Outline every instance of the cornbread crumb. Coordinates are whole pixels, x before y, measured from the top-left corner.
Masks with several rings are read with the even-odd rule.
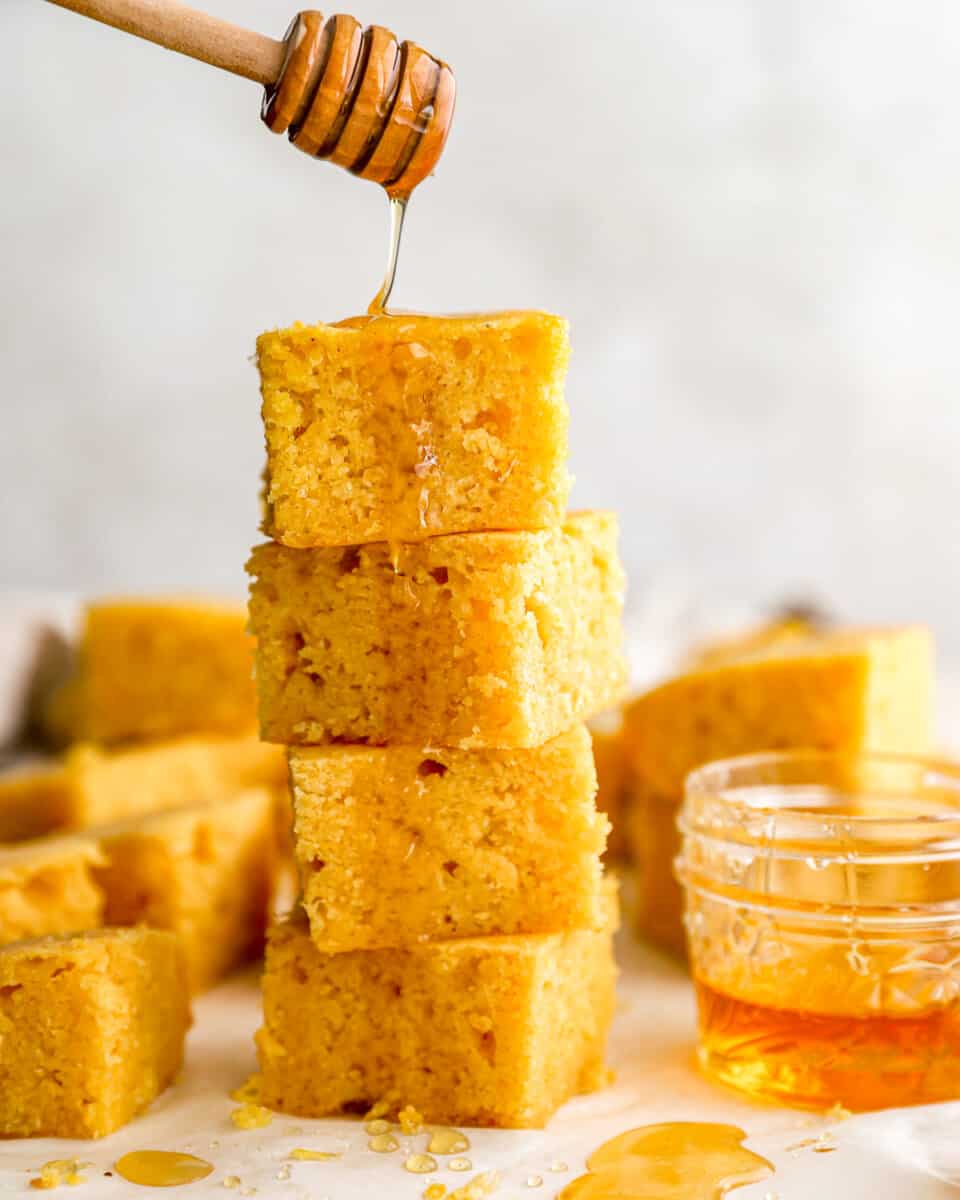
[[[398,1122],[402,1133],[406,1135],[413,1135],[418,1133],[422,1130],[424,1122],[422,1114],[416,1108],[411,1105],[407,1105],[398,1113]]]
[[[265,533],[285,545],[299,547],[363,543],[381,540],[408,541],[465,530],[543,528],[561,521],[570,484],[566,467],[568,415],[562,388],[569,351],[566,321],[542,312],[506,312],[463,317],[385,316],[361,325],[296,327],[262,334],[257,343],[267,453]]]
[[[264,1127],[272,1123],[273,1115],[270,1110],[259,1105],[251,1103],[245,1103],[231,1112],[231,1121],[238,1129],[247,1130]]]
[[[534,749],[473,751],[396,746],[378,747],[344,746],[291,748],[290,766],[295,816],[295,849],[304,906],[317,947],[327,952],[396,947],[428,941],[493,934],[536,933],[602,926],[607,915],[601,889],[601,862],[608,822],[593,805],[596,785],[589,734],[581,724]]]
[[[177,939],[169,932],[141,928],[98,931],[77,936],[16,943],[0,950],[0,1136],[98,1137],[110,1133],[139,1113],[174,1079],[182,1064],[184,1036],[190,1020],[185,972]]]
[[[262,1087],[262,1076],[258,1071],[248,1077],[244,1083],[230,1093],[230,1098],[239,1103],[260,1103]]]
[[[288,744],[322,744],[337,740],[465,747],[536,747],[588,715],[618,702],[625,680],[620,621],[625,580],[616,551],[617,527],[613,513],[573,513],[563,525],[537,532],[480,532],[433,538],[418,544],[377,543],[347,548],[294,550],[273,543],[257,546],[249,562],[251,625],[257,637],[257,672],[261,734],[267,741]]]
[[[435,1183],[428,1186],[422,1194],[424,1200],[443,1200],[447,1193],[446,1185],[439,1183]]]
[[[52,1160],[44,1164],[40,1169],[38,1176],[30,1180],[30,1188],[40,1190],[50,1190],[64,1185],[71,1186],[76,1186],[87,1182],[87,1177],[80,1173],[81,1169],[87,1165],[76,1159],[66,1159],[62,1160]]]
[[[448,1194],[447,1200],[480,1200],[496,1191],[499,1185],[499,1174],[495,1171],[489,1171],[476,1176],[465,1185]]]
[[[180,736],[192,733],[236,734],[252,728],[255,722],[255,691],[252,676],[253,642],[246,630],[246,611],[241,604],[224,601],[183,598],[102,600],[88,605],[79,651],[79,670],[51,700],[50,719],[58,734],[69,733],[71,740],[89,740],[101,743]]]
[[[223,1181],[223,1187],[227,1189],[236,1189],[240,1187],[242,1181],[240,1177],[235,1175],[227,1175]]]
[[[264,978],[264,1027],[257,1036],[265,1104],[280,1111],[306,1116],[323,1116],[369,1102],[372,1096],[401,1095],[430,1123],[517,1127],[541,1127],[561,1103],[580,1090],[592,1090],[601,1078],[606,1036],[614,1004],[614,969],[611,934],[616,896],[609,892],[609,928],[597,931],[452,940],[395,950],[355,951],[327,956],[316,949],[302,913],[278,923],[270,932]]]

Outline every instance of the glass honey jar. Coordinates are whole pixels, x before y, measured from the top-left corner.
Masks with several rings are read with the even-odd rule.
[[[685,925],[698,1005],[700,1063],[708,1075],[755,1095],[805,1107],[859,1110],[960,1099],[960,764],[895,756],[787,752],[748,756],[709,764],[688,776],[680,819],[682,846],[676,870],[685,893]]]

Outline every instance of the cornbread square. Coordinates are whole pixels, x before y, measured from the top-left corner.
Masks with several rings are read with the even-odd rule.
[[[253,642],[246,630],[245,606],[225,601],[194,599],[135,599],[102,600],[88,605],[79,651],[78,671],[49,702],[48,722],[61,736],[67,732],[72,739],[109,743],[127,740],[165,738],[194,733],[234,734],[254,728]]]
[[[142,815],[218,800],[244,789],[264,786],[279,789],[286,787],[286,763],[284,753],[251,737],[234,738],[185,738],[112,751],[88,744],[79,744],[67,752],[64,765],[65,795],[61,828],[73,829],[112,824]]]
[[[400,1097],[431,1123],[540,1128],[570,1096],[602,1086],[607,1078],[604,1062],[605,1041],[614,1006],[615,969],[612,950],[613,895],[608,927],[604,930],[443,941],[408,948],[324,954],[313,944],[306,921],[299,913],[271,929],[263,981],[264,1025],[257,1035],[264,1104],[280,1111],[315,1117],[364,1106],[388,1096]]]
[[[562,527],[535,532],[468,533],[430,539],[417,544],[374,544],[343,549],[294,550],[272,543],[256,547],[247,568],[253,577],[249,614],[256,637],[261,736],[269,742],[319,744],[337,740],[464,747],[515,748],[537,746],[618,700],[625,678],[620,621],[625,580],[616,552],[617,526],[613,513],[573,514]]]
[[[99,927],[103,922],[104,898],[95,878],[95,872],[102,860],[95,842],[77,836],[43,839],[0,850],[0,945],[48,935],[74,933]]]
[[[540,312],[508,312],[458,317],[400,316],[288,329],[262,334],[257,343],[267,452],[265,533],[289,547],[328,546],[386,540],[414,541],[429,536],[470,530],[543,528],[561,522],[571,482],[566,469],[568,416],[563,390],[568,355],[567,322]]]
[[[929,632],[921,628],[841,630],[778,641],[749,654],[725,656],[712,667],[677,677],[631,702],[625,714],[626,749],[636,790],[629,838],[640,873],[637,920],[641,929],[669,945],[679,945],[681,894],[665,864],[671,862],[680,844],[675,824],[686,774],[706,762],[746,753],[780,749],[868,750],[920,754],[930,750],[932,735],[933,646]]]
[[[144,1110],[174,1079],[182,1063],[184,1037],[190,1021],[186,980],[177,939],[172,933],[141,928],[99,931],[71,937],[22,942],[0,949],[0,1135],[96,1138],[112,1132]]]
[[[125,825],[94,832],[103,863],[94,869],[94,877],[106,896],[105,923],[122,926],[140,924],[176,932],[183,948],[189,985],[193,993],[207,988],[231,970],[261,953],[276,879],[277,858],[273,796],[264,789],[253,790],[201,807],[157,814]]]
[[[581,725],[536,749],[468,751],[436,748],[339,746],[291,749],[290,762],[295,817],[294,842],[304,905],[316,946],[326,952],[406,946],[429,940],[497,934],[537,933],[603,927],[605,917],[600,860],[608,824],[593,805],[596,786],[589,735]]]

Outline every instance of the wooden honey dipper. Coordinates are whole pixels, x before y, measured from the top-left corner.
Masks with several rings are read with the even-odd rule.
[[[288,133],[291,143],[314,157],[329,160],[384,187],[392,198],[405,198],[436,166],[449,133],[455,101],[455,82],[451,68],[411,41],[398,42],[392,32],[380,26],[362,27],[352,16],[339,14],[324,20],[320,12],[304,11],[295,16],[282,42],[194,10],[174,0],[49,0],[55,4],[264,85],[262,120],[275,133]]]

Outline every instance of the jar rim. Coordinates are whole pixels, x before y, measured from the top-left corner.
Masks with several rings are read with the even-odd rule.
[[[832,769],[840,773],[857,771],[863,774],[901,773],[910,780],[894,789],[898,793],[909,791],[921,794],[924,788],[939,792],[941,804],[926,811],[918,804],[913,811],[892,813],[844,812],[839,819],[857,829],[885,829],[911,824],[924,827],[956,825],[960,820],[960,762],[946,757],[867,751],[835,751],[816,749],[763,751],[716,760],[695,769],[686,776],[684,790],[687,807],[716,800],[732,812],[758,816],[783,814],[798,822],[807,819],[824,822],[824,805],[772,802],[776,789],[799,785],[818,786]],[[864,783],[850,793],[880,791],[876,785]],[[951,804],[943,805],[944,796],[950,796]]]

